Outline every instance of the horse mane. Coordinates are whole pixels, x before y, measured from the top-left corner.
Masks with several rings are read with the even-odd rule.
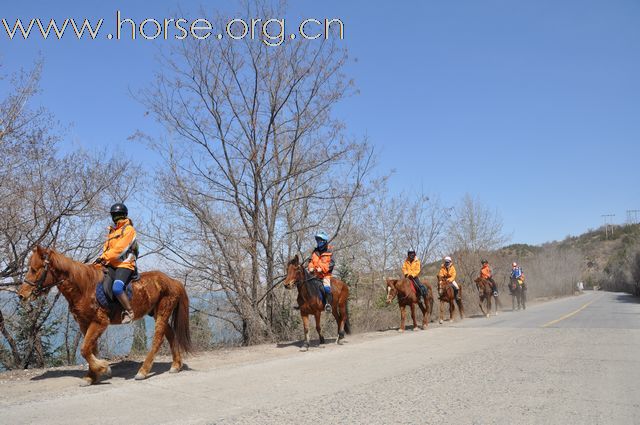
[[[49,253],[52,264],[55,269],[62,271],[68,274],[68,280],[69,280],[77,284],[90,284],[99,282],[101,280],[103,272],[101,270],[89,265],[78,262],[52,249]]]

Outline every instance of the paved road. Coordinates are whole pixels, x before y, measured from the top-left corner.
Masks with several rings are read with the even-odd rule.
[[[266,348],[213,354],[205,361],[192,359],[192,370],[176,375],[161,373],[141,383],[130,380],[136,369],[125,371],[103,384],[87,388],[77,388],[78,374],[42,374],[26,382],[0,383],[0,423],[86,424],[91,423],[298,424],[377,424],[640,424],[640,303],[626,294],[588,292],[583,295],[533,305],[523,312],[505,312],[496,317],[470,319],[418,332],[379,332],[353,337],[348,345],[316,348],[307,353],[299,353],[296,346]]]

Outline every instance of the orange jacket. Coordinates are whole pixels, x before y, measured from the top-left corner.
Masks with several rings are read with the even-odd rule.
[[[449,283],[451,283],[455,280],[456,276],[456,270],[453,264],[452,263],[448,269],[447,269],[445,265],[443,264],[438,274],[438,279],[441,280],[445,280]]]
[[[132,224],[131,220],[127,218],[118,222],[115,227],[109,227],[109,235],[103,247],[103,252],[100,258],[107,265],[117,268],[126,268],[131,270],[135,270],[135,264],[137,252],[136,232]]]
[[[488,279],[492,278],[492,271],[489,265],[490,264],[484,264],[481,269],[480,273],[480,277],[483,279]]]
[[[317,249],[313,251],[311,258],[308,265],[308,271],[315,274],[315,276],[321,279],[327,277],[331,277],[332,272],[334,264],[334,261],[332,257],[332,247],[328,247],[326,251],[320,253]],[[318,269],[322,270],[319,272],[316,270]]]
[[[421,269],[421,265],[420,260],[416,257],[411,263],[408,259],[404,261],[402,268],[403,275],[408,276],[412,278],[418,277],[420,273]]]

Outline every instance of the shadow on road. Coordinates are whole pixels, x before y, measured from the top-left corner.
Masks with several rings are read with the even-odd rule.
[[[112,364],[111,363],[112,376],[128,380],[132,380],[140,367],[142,362],[130,360],[123,360]],[[40,375],[32,377],[30,380],[35,381],[65,377],[73,377],[82,378],[87,374],[86,370],[71,369],[69,370],[50,370],[46,371]],[[169,371],[171,367],[171,362],[155,362],[148,377],[160,375]],[[193,370],[188,365],[184,364],[182,370],[183,371]]]
[[[620,293],[621,294],[617,294],[615,299],[617,302],[626,303],[631,303],[636,304],[640,303],[640,298],[630,294],[626,294]]]
[[[303,346],[303,342],[304,341],[300,340],[298,341],[278,343],[275,347],[279,348],[295,347],[302,348]],[[318,339],[312,339],[310,342],[311,347],[316,347],[320,346],[319,341]],[[336,343],[336,338],[325,338],[325,345]]]

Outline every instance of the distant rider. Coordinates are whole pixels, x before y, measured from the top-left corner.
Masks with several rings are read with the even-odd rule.
[[[421,305],[423,304],[423,299],[427,294],[427,288],[420,282],[419,275],[421,271],[421,264],[419,259],[417,258],[415,250],[408,250],[407,257],[402,266],[402,270],[404,277],[410,279],[416,287],[418,291],[418,300]]]
[[[320,231],[315,236],[315,238],[317,245],[311,256],[308,266],[308,271],[314,274],[318,279],[322,280],[325,296],[326,303],[325,308],[326,313],[332,311],[331,303],[332,305],[331,279],[334,266],[335,265],[332,253],[332,247],[328,246],[329,238],[326,232]]]
[[[513,262],[512,265],[511,279],[517,281],[517,284],[522,286],[522,289],[526,290],[526,288],[525,277],[521,267],[515,262]]]
[[[490,282],[492,286],[493,294],[494,298],[498,296],[498,292],[496,283],[493,278],[491,267],[486,259],[483,259],[481,262],[480,278],[481,278]]]
[[[455,298],[460,301],[459,290],[459,286],[455,280],[456,276],[456,270],[453,264],[451,257],[446,256],[438,274],[438,279],[441,281],[445,281],[453,287],[454,291]]]

